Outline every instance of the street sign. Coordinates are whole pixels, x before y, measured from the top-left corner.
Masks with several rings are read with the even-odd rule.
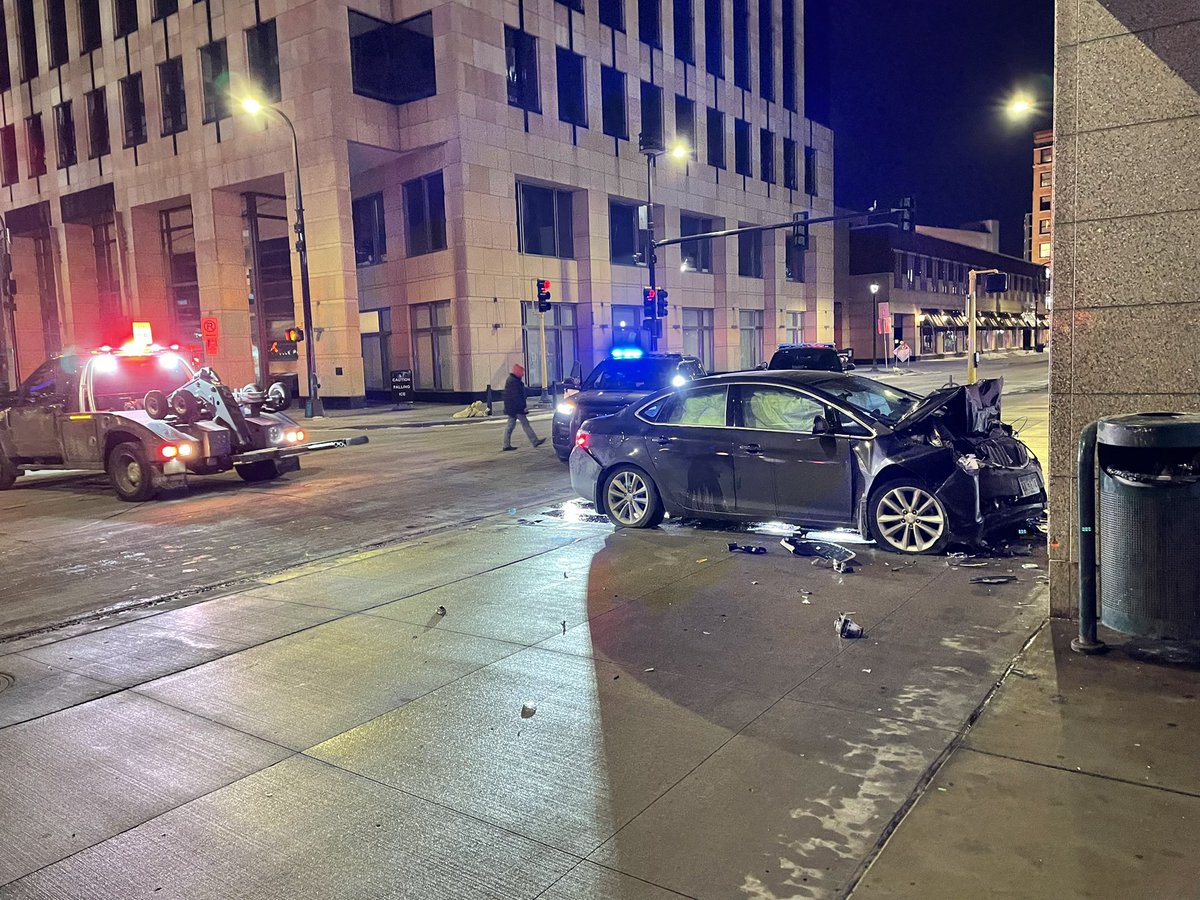
[[[271,341],[268,348],[268,358],[272,361],[295,361],[299,358],[297,342],[279,339]]]
[[[392,370],[390,374],[390,384],[395,403],[414,401],[414,383],[413,370],[409,369],[400,370]]]
[[[890,302],[885,301],[878,304],[878,309],[877,332],[882,335],[888,333],[891,329],[890,325],[891,319],[890,306]]]
[[[219,322],[217,318],[213,317],[205,317],[201,319],[201,335],[203,340],[205,353],[210,356],[219,354]]]

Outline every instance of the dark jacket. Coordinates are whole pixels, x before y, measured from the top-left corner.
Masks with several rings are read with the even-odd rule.
[[[525,388],[523,381],[514,374],[509,373],[503,391],[503,407],[505,416],[516,416],[527,412]]]

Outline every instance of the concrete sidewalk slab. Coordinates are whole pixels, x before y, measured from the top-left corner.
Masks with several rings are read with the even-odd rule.
[[[115,692],[117,687],[14,653],[0,657],[0,682],[8,685],[3,688],[3,700],[0,704],[0,728],[39,717]]]

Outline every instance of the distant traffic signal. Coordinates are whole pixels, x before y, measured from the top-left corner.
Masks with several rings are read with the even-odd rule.
[[[649,319],[654,319],[657,315],[656,290],[652,287],[648,287],[643,289],[643,312],[645,317]]]
[[[667,318],[668,312],[668,291],[658,288],[655,294],[656,304],[656,316],[661,319]]]
[[[304,333],[303,329],[296,327],[292,327],[285,330],[284,335],[284,339],[289,342],[298,343],[304,341]]]
[[[536,281],[537,295],[537,307],[538,311],[543,313],[549,311],[551,307],[551,291],[550,289],[551,285],[550,280],[540,279]]]
[[[901,230],[910,232],[914,230],[914,201],[912,197],[906,197],[901,199],[900,204],[900,218],[899,223]]]

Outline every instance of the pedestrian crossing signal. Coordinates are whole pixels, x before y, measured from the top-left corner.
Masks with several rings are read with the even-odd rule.
[[[304,341],[304,330],[293,326],[284,331],[284,340],[296,343]]]
[[[539,312],[546,312],[550,310],[551,292],[550,290],[551,284],[549,280],[540,279],[536,281],[537,295],[537,308]]]

